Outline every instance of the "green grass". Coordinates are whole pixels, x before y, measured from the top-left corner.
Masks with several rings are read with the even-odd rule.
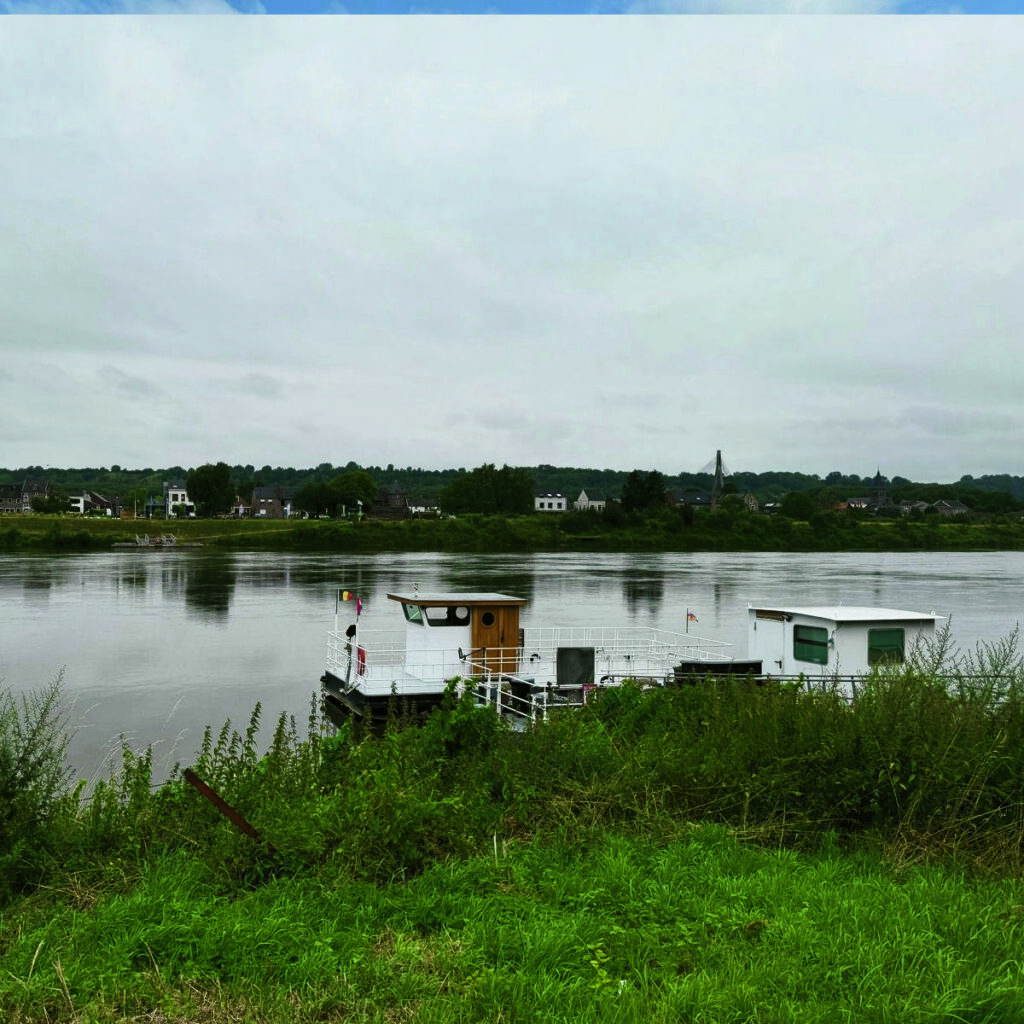
[[[101,517],[84,517],[69,515],[51,516],[41,515],[21,516],[7,515],[0,518],[0,550],[65,550],[109,549],[116,542],[134,542],[137,536],[159,537],[166,534],[174,535],[180,542],[197,543],[214,545],[227,539],[264,538],[276,534],[287,533],[300,524],[283,521],[257,519],[239,520],[124,520]]]
[[[621,520],[578,512],[557,516],[531,515],[514,517],[473,515],[450,519],[336,521],[222,520],[126,521],[74,516],[0,516],[0,551],[74,551],[109,550],[115,542],[133,541],[137,534],[174,533],[180,541],[237,550],[372,552],[389,551],[429,551],[508,552],[576,550],[613,551],[790,551],[1015,550],[1024,548],[1024,521],[955,522],[857,521],[826,513],[807,523],[776,516],[699,513],[689,525],[683,513],[667,510],[653,517]]]
[[[672,691],[625,686],[519,735],[486,710],[453,698],[423,724],[396,715],[384,735],[327,734],[314,709],[304,734],[282,717],[267,751],[258,750],[259,708],[245,731],[208,731],[193,761],[194,771],[261,832],[261,843],[240,832],[180,777],[154,788],[148,756],[124,752],[122,766],[85,801],[47,782],[61,743],[53,701],[8,708],[0,773],[29,762],[47,770],[19,813],[32,828],[0,835],[7,885],[0,893],[0,1019],[15,1024],[195,1024],[327,1022],[582,1021],[649,1022],[891,1022],[901,1024],[1007,1024],[1024,1019],[1024,797],[1023,670],[1012,639],[961,659],[938,647],[910,665],[875,676],[858,704],[735,680]],[[952,692],[931,673],[938,666],[971,674],[973,684]]]
[[[497,853],[434,866],[409,882],[377,886],[338,874],[276,879],[256,889],[230,894],[184,850],[148,861],[138,875],[91,891],[69,886],[32,897],[2,923],[6,936],[0,966],[0,1009],[12,1024],[33,1021],[417,1021],[826,1022],[1014,1022],[1024,1018],[1020,950],[1024,932],[1024,885],[1019,881],[979,882],[938,866],[895,870],[875,854],[801,853],[740,845],[721,827],[687,827],[657,841],[614,834],[524,842],[497,837]]]

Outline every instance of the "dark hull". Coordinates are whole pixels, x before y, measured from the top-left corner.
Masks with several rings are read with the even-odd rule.
[[[353,720],[366,725],[382,726],[396,717],[423,718],[442,704],[444,697],[444,691],[411,695],[367,695],[355,688],[345,690],[341,681],[330,672],[326,672],[321,678],[324,713],[328,719],[337,726]]]

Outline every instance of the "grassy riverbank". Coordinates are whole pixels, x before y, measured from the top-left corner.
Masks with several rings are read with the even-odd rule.
[[[852,709],[832,696],[732,682],[675,690],[606,690],[585,710],[560,716],[523,734],[509,732],[491,712],[455,700],[420,726],[397,717],[384,735],[324,734],[314,715],[304,735],[283,720],[265,757],[254,747],[255,723],[243,734],[208,735],[193,768],[260,831],[262,842],[242,834],[180,778],[152,788],[148,757],[127,754],[121,771],[83,804],[50,773],[62,740],[54,702],[0,707],[0,788],[11,798],[0,803],[0,1017],[15,1024],[354,1021],[733,1021],[1016,1022],[1024,1017],[1021,941],[1024,937],[1024,672],[1011,640],[963,663],[974,683],[952,694],[926,663],[876,678]]]
[[[340,875],[279,879],[253,889],[230,891],[186,852],[156,856],[118,882],[70,884],[9,921],[19,931],[3,958],[0,1004],[8,1024],[66,1021],[213,1024],[225,1022],[478,1022],[482,1021],[581,1022],[850,1022],[1014,1024],[1024,1016],[1019,954],[1024,929],[1019,882],[975,882],[938,867],[895,870],[876,857],[770,851],[739,845],[721,829],[699,828],[657,841],[616,835],[499,846],[497,854],[431,868],[407,883],[375,886]]]
[[[0,552],[47,552],[109,550],[117,543],[131,543],[140,535],[174,534],[179,541],[217,549],[369,553],[388,551],[425,551],[489,553],[574,550],[619,551],[785,551],[1024,550],[1024,523],[1008,520],[965,522],[890,520],[861,521],[836,514],[821,514],[808,523],[777,516],[700,513],[690,522],[677,513],[613,523],[598,514],[571,513],[558,516],[467,516],[456,519],[422,519],[399,521],[305,521],[229,520],[127,521],[61,516],[7,516],[0,519]]]

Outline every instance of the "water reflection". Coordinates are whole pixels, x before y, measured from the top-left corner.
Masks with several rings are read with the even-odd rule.
[[[163,563],[159,575],[161,592],[166,600],[173,601],[183,599],[187,580],[187,572],[181,559],[177,557],[171,561]]]
[[[134,566],[120,573],[117,578],[119,586],[131,588],[145,589],[148,577],[148,573],[146,568],[141,566]]]
[[[481,558],[477,556],[467,556],[443,567],[437,574],[437,589],[444,591],[465,592],[484,592],[499,593],[532,600],[535,587],[535,575],[530,556],[503,558]]]
[[[187,609],[200,616],[222,621],[227,618],[235,585],[236,575],[233,557],[227,556],[205,555],[185,568],[184,600]]]
[[[23,588],[26,599],[36,603],[49,601],[53,580],[48,574],[40,573],[34,573],[24,579]]]
[[[386,593],[390,590],[399,590],[404,588],[400,585],[396,585],[388,572],[378,571],[360,562],[343,564],[334,568],[327,581],[331,584],[330,591],[333,596],[339,589],[347,590],[359,597],[364,613],[369,614],[387,604]]]
[[[633,617],[640,615],[656,616],[659,612],[664,598],[665,577],[663,573],[648,573],[645,577],[638,577],[629,573],[623,580],[623,598],[628,613]]]

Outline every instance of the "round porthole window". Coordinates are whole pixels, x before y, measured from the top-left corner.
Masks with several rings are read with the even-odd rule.
[[[494,613],[486,610],[481,617],[481,622],[483,626],[490,627],[494,625],[495,619]]]

